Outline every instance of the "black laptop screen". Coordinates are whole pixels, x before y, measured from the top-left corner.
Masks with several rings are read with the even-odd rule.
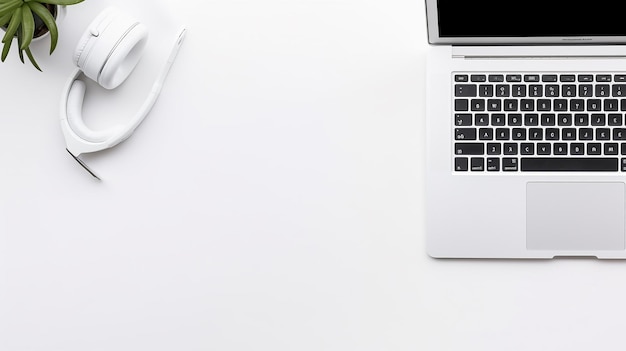
[[[574,0],[567,1],[561,0],[519,0],[515,1],[497,0],[437,0],[438,8],[439,33],[441,37],[578,37],[597,36],[626,36],[626,13],[621,7],[621,1],[611,0],[578,1]]]

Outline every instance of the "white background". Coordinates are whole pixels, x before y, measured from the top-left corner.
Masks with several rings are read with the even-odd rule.
[[[0,351],[169,350],[560,350],[619,349],[623,343],[621,318],[626,311],[626,264],[583,259],[546,261],[434,260],[424,251],[423,181],[426,30],[423,0],[361,0],[99,1],[90,0],[70,8],[60,24],[61,38],[56,52],[48,57],[47,40],[32,45],[44,73],[20,63],[14,50],[0,67]],[[88,124],[97,129],[124,119],[140,105],[163,58],[178,22],[186,24],[190,32],[152,114],[129,140],[111,150],[83,158],[104,180],[97,183],[66,153],[58,119],[59,93],[72,69],[71,55],[81,33],[94,16],[108,3],[127,9],[150,27],[152,36],[145,58],[126,84],[108,93],[91,84],[84,110]]]

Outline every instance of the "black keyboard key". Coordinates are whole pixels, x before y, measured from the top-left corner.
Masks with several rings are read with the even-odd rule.
[[[520,110],[523,111],[534,111],[535,109],[535,100],[531,99],[521,99],[520,102]]]
[[[518,159],[516,158],[503,158],[502,161],[502,170],[506,172],[517,171],[518,171]]]
[[[455,97],[476,97],[477,95],[477,86],[474,84],[456,84],[455,87]]]
[[[618,144],[616,143],[608,143],[604,144],[604,155],[618,155]]]
[[[521,126],[522,124],[522,115],[520,114],[508,114],[507,118],[508,120],[508,125],[511,126]]]
[[[493,85],[479,85],[478,90],[478,95],[481,97],[492,97],[494,93],[494,89]]]
[[[455,154],[458,155],[483,155],[485,152],[485,145],[482,143],[455,143]]]
[[[596,131],[596,140],[604,141],[605,140],[610,140],[611,138],[611,133],[609,128],[597,128]]]
[[[604,111],[618,111],[619,109],[619,104],[617,99],[605,99],[604,102]]]
[[[509,97],[510,95],[510,86],[505,84],[497,84],[495,90],[497,98],[498,97]]]
[[[576,95],[576,85],[570,84],[565,84],[563,85],[562,86],[562,90],[561,95],[564,97],[575,97]]]
[[[521,171],[536,171],[540,172],[563,171],[570,171],[574,172],[581,171],[618,171],[619,162],[617,158],[521,158]]]
[[[604,114],[591,114],[591,125],[594,126],[602,126],[606,125],[606,115]]]
[[[555,99],[553,103],[553,110],[556,111],[567,111],[568,109],[568,100],[566,99]]]
[[[469,109],[469,103],[468,99],[455,99],[454,104],[455,102],[455,110],[458,111],[468,111]]]
[[[598,74],[600,75],[596,75],[596,81],[599,82],[611,82],[611,75],[602,75]]]
[[[470,167],[471,171],[483,171],[485,170],[484,163],[484,158],[480,157],[481,158],[471,158],[471,165]]]
[[[620,145],[621,155],[626,155],[626,143],[621,143]]]
[[[626,75],[615,75],[614,77],[614,81],[617,82],[626,82]]]
[[[564,75],[560,75],[560,81],[563,82],[575,82],[576,80],[576,79],[575,75],[571,74],[562,74]]]
[[[588,84],[580,84],[578,88],[578,96],[581,97],[592,97],[593,95],[593,86]]]
[[[557,121],[558,119],[558,126],[571,126],[572,124],[572,118],[573,118],[571,114],[558,114]]]
[[[524,117],[524,125],[527,126],[538,126],[539,122],[539,118],[538,114],[525,114]]]
[[[553,146],[549,143],[537,143],[537,154],[540,155],[550,155],[551,153],[551,146]]]
[[[512,74],[510,75],[506,75],[506,81],[509,82],[521,82],[522,80],[522,76],[517,74]]]
[[[621,126],[623,125],[622,121],[623,119],[622,114],[619,114],[612,113],[608,114],[608,125],[611,126]]]
[[[556,118],[555,114],[541,114],[541,125],[544,126],[555,126]]]
[[[528,135],[528,139],[531,140],[538,141],[543,140],[543,129],[539,128],[530,128],[529,131]]]
[[[551,111],[552,109],[552,100],[548,99],[537,99],[537,111]]]
[[[489,75],[489,82],[504,82],[504,76],[500,74],[491,74],[493,75]]]
[[[554,141],[556,140],[560,140],[560,129],[556,128],[546,128],[545,135],[545,139],[548,140]]]
[[[577,126],[588,126],[589,124],[589,115],[585,113],[578,113],[574,115],[574,125]]]
[[[510,140],[510,129],[508,128],[497,128],[495,134],[496,140],[502,140],[500,141]]]
[[[473,82],[486,82],[486,75],[479,75],[475,74],[470,76],[470,81]]]
[[[590,155],[601,155],[602,150],[601,149],[601,144],[599,143],[588,143],[587,146],[587,154]]]
[[[468,171],[468,158],[462,157],[458,157],[454,159],[455,163],[455,171]]]
[[[455,140],[463,141],[464,140],[476,140],[477,138],[477,130],[474,128],[456,128],[455,131]]]
[[[593,75],[582,75],[582,74],[578,76],[578,82],[593,82],[594,78]]]
[[[524,75],[524,81],[527,82],[539,82],[540,80],[539,75],[533,74],[527,74],[529,75]]]
[[[455,82],[468,82],[468,75],[455,75]]]
[[[491,125],[494,126],[504,126],[506,121],[506,118],[504,114],[492,114],[491,117]]]
[[[512,131],[512,139],[514,140],[521,141],[526,140],[526,134],[527,130],[524,128],[513,128]]]
[[[504,110],[507,111],[518,111],[518,100],[516,99],[505,99],[504,102]]]
[[[472,124],[472,115],[470,114],[455,114],[455,118],[454,118],[456,127],[457,126],[471,126]]]
[[[541,85],[530,85],[528,95],[531,97],[542,97],[543,95],[543,86]]]
[[[492,128],[480,128],[478,134],[480,140],[493,140],[494,138],[494,132]]]
[[[489,115],[487,114],[475,114],[475,122],[474,122],[476,126],[485,126],[489,125]]]
[[[534,155],[534,149],[535,145],[532,143],[521,143],[520,148],[520,153],[523,155]]]
[[[500,159],[498,158],[487,158],[487,171],[499,171],[500,169]]]
[[[575,114],[574,117],[574,125],[577,126],[588,126],[589,124],[589,115],[587,114]]]
[[[607,84],[599,84],[595,86],[595,97],[606,97],[610,96],[610,86]]]
[[[626,129],[624,128],[613,128],[612,131],[612,140],[614,140],[621,141],[626,140]]]
[[[526,97],[526,86],[524,85],[512,85],[511,95],[514,97]]]
[[[574,128],[563,128],[562,131],[562,137],[561,135],[562,140],[568,140],[566,141],[576,140],[577,138],[577,130]]]
[[[504,143],[503,147],[503,151],[504,155],[517,155],[518,153],[518,144],[516,143]]]
[[[485,100],[483,99],[471,99],[470,103],[471,108],[471,112],[472,111],[476,112],[485,111]]]
[[[542,82],[557,82],[557,75],[551,74],[546,74],[542,75]]]
[[[499,143],[487,143],[487,154],[490,155],[500,155],[502,150],[501,149],[501,144]]]
[[[487,111],[492,111],[490,112],[499,111],[503,110],[501,105],[502,101],[499,99],[488,99],[487,102]]]
[[[579,111],[584,111],[585,107],[585,103],[583,99],[571,99],[570,102],[570,111],[578,112]]]
[[[545,90],[545,96],[548,97],[559,97],[559,86],[557,85],[546,85]]]
[[[614,84],[612,87],[612,96],[615,97],[622,97],[626,96],[626,85],[624,84]]]
[[[582,143],[574,143],[570,144],[570,154],[573,155],[584,155],[585,149],[585,145]]]
[[[567,155],[568,153],[568,144],[566,143],[555,143],[553,146],[553,154],[556,155]]]
[[[578,139],[584,141],[593,140],[593,129],[591,128],[580,128],[579,131],[579,135]]]

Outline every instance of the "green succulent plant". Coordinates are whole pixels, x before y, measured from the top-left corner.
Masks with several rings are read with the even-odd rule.
[[[36,70],[41,70],[30,50],[30,45],[35,35],[36,23],[39,22],[46,27],[50,34],[51,41],[50,46],[50,55],[54,52],[58,39],[58,30],[53,12],[50,5],[56,5],[60,6],[77,4],[85,0],[0,0],[0,25],[5,31],[2,41],[3,45],[1,57],[2,62],[4,62],[11,48],[14,39],[17,39],[18,45],[18,54],[20,59],[24,64],[24,52]]]

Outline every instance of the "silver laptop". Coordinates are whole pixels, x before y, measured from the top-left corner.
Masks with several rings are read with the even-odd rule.
[[[498,0],[426,0],[429,47],[427,74],[427,252],[434,258],[551,258],[565,256],[608,258],[626,258],[625,231],[626,124],[626,28],[619,2],[600,0],[591,2],[534,0],[515,3]]]

